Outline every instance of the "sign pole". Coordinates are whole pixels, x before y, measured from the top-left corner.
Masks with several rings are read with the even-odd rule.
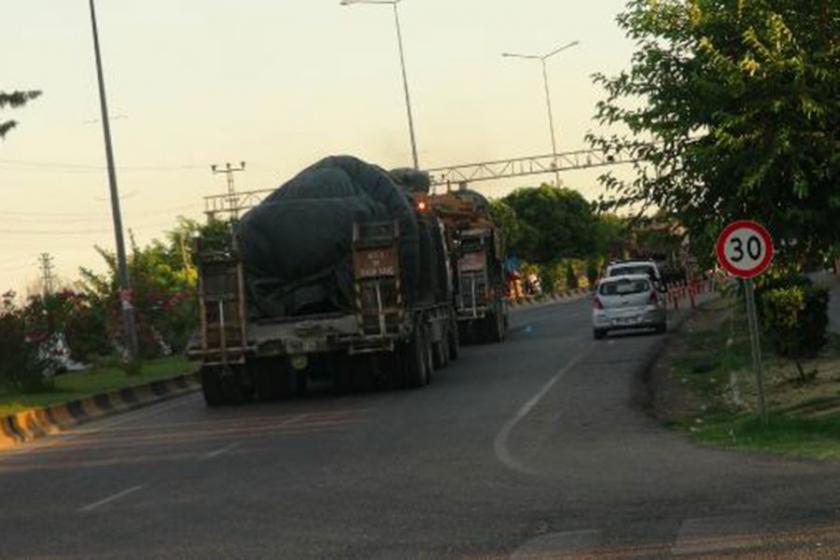
[[[768,421],[765,399],[764,376],[760,343],[758,322],[755,301],[754,287],[752,277],[744,280],[746,306],[750,335],[753,365],[757,381],[759,408],[760,417],[763,425],[766,426]]]

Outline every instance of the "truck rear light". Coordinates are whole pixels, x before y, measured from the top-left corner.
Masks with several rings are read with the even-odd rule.
[[[599,310],[603,310],[604,308],[603,304],[597,295],[593,299],[593,309]]]

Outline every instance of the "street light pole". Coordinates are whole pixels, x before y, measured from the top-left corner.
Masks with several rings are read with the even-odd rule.
[[[398,5],[401,0],[342,0],[341,5],[346,6],[357,4],[389,4],[393,7],[398,45],[406,108],[414,168],[419,170],[419,159],[415,133],[414,124],[406,66],[399,14]]]
[[[549,86],[546,58],[542,58],[541,60],[544,82],[550,134],[551,136],[552,154],[556,159],[557,151],[556,138]],[[559,172],[557,168],[557,163],[555,158],[554,162],[555,182],[555,187],[560,187],[560,181]]]
[[[118,270],[122,319],[129,362],[134,363],[139,359],[139,350],[134,315],[134,309],[131,300],[130,280],[127,262],[119,196],[106,96],[94,0],[89,0],[100,102],[111,202],[115,236]]]
[[[547,67],[547,60],[557,54],[567,49],[579,44],[579,41],[574,41],[544,55],[533,55],[510,53],[502,53],[503,57],[537,60],[541,62],[543,75],[550,135],[551,141],[553,161],[555,172],[555,186],[559,187],[560,183],[559,173],[556,159],[557,153],[557,149],[555,129],[552,107]]]

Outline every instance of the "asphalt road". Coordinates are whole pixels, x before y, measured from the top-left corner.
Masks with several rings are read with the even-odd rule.
[[[592,342],[588,301],[521,311],[514,315],[510,338],[503,344],[465,348],[460,360],[436,376],[432,385],[420,391],[366,393],[342,397],[323,394],[285,402],[210,410],[197,394],[103,421],[0,457],[0,558],[375,558],[711,558],[730,553],[745,558],[840,558],[840,465],[731,453],[698,447],[656,425],[644,412],[645,390],[640,376],[666,338],[655,336],[628,336]]]

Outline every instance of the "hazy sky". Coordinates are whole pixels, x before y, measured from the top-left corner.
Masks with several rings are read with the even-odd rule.
[[[342,8],[337,0],[98,0],[97,7],[125,223],[142,243],[166,230],[178,215],[201,218],[202,196],[223,192],[224,178],[210,174],[210,163],[247,161],[247,172],[237,175],[238,189],[273,188],[310,163],[330,154],[349,153],[387,167],[410,165],[410,153],[392,12],[388,6],[362,5]],[[405,0],[400,8],[421,165],[427,167],[550,153],[550,143],[539,62],[503,59],[500,52],[543,53],[576,39],[582,43],[549,61],[559,151],[583,148],[596,101],[603,95],[589,77],[595,71],[614,73],[627,66],[631,47],[614,22],[626,0]],[[80,265],[102,267],[92,245],[113,246],[88,7],[86,0],[29,0],[4,6],[0,51],[4,53],[0,90],[40,88],[45,95],[23,110],[0,112],[0,119],[13,117],[21,123],[0,145],[0,288],[22,288],[37,276],[37,254],[51,252],[61,277],[73,280]],[[599,193],[595,171],[563,174],[564,183],[591,199]],[[540,178],[475,185],[492,197],[502,195],[514,187],[539,183]]]

